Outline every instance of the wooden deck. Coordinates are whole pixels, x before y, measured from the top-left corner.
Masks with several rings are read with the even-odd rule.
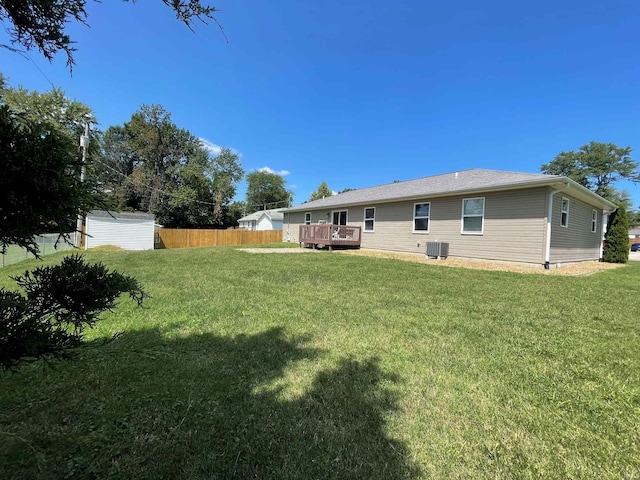
[[[299,242],[306,246],[319,247],[328,246],[330,250],[335,246],[352,247],[360,248],[361,234],[361,226],[321,224],[312,224],[310,225],[300,225],[299,230]]]

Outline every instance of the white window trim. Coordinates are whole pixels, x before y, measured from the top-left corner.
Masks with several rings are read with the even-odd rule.
[[[417,202],[413,204],[412,230],[414,234],[429,234],[431,224],[430,217],[431,210],[430,205],[431,202]],[[415,211],[416,213],[416,205],[422,205],[427,203],[429,206],[429,216],[416,216]],[[425,218],[427,219],[427,230],[415,230],[415,219],[423,219]]]
[[[375,226],[376,220],[375,222],[376,208],[374,207],[366,207],[365,206],[363,216],[364,214],[363,231],[363,232],[368,233],[374,233],[375,231]],[[373,221],[373,227],[371,230],[367,230],[366,226],[367,224],[367,220],[372,221]],[[367,218],[366,214],[368,210],[373,210],[373,217],[371,218]]]
[[[305,212],[304,217],[304,224],[306,225],[310,225],[311,223],[311,219],[312,215],[311,212]]]
[[[483,235],[484,231],[484,223],[486,202],[485,197],[472,197],[468,198],[462,198],[461,227],[461,234],[468,235]],[[483,204],[483,208],[481,216],[477,214],[471,215],[465,215],[464,209],[465,205],[465,201],[469,201],[470,200],[482,200]],[[464,231],[464,221],[465,217],[481,217],[482,220],[481,225],[481,231]]]
[[[561,212],[560,213],[560,226],[564,228],[568,228],[569,222],[570,200],[570,199],[566,197],[562,197],[561,199],[560,208]],[[566,221],[567,222],[563,223],[562,217],[563,219],[563,214],[566,214]],[[565,202],[566,200],[566,211],[562,209]]]
[[[591,233],[597,233],[597,210],[593,208],[592,212],[591,229]]]
[[[345,218],[345,225],[348,225],[348,218],[349,212],[348,214],[348,209],[340,209],[338,210],[332,210],[330,220],[331,218],[331,222],[333,222],[333,217],[335,213],[345,212],[346,213]]]

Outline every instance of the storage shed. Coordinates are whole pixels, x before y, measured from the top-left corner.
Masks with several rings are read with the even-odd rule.
[[[153,214],[123,212],[91,211],[86,218],[85,249],[106,245],[113,245],[128,250],[149,250],[154,248],[154,236],[155,218]]]

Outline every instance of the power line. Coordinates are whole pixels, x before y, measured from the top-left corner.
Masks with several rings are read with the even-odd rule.
[[[19,49],[9,48],[9,50],[14,51],[12,52],[17,53],[30,61],[36,68],[39,72],[47,81],[51,86],[52,88],[56,88],[54,84],[47,76],[43,71],[35,62],[29,55],[27,51]]]

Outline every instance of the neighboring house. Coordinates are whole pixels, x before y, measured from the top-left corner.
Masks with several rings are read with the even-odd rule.
[[[279,209],[265,210],[258,211],[241,218],[238,220],[239,228],[250,230],[282,230],[283,226],[283,208]]]
[[[637,243],[634,241],[636,241],[640,242],[640,228],[633,228],[629,230],[629,237],[631,241],[631,243]]]
[[[426,242],[445,242],[449,244],[449,256],[526,263],[546,266],[600,259],[602,254],[602,242],[608,214],[616,209],[615,205],[568,178],[561,176],[474,169],[355,190],[285,209],[283,240],[298,242],[299,225],[322,223],[361,226],[361,247],[402,252],[425,253]]]
[[[106,245],[113,245],[128,250],[149,250],[154,248],[154,235],[155,229],[154,214],[139,213],[98,211],[91,211],[86,218],[86,228],[85,249]]]

